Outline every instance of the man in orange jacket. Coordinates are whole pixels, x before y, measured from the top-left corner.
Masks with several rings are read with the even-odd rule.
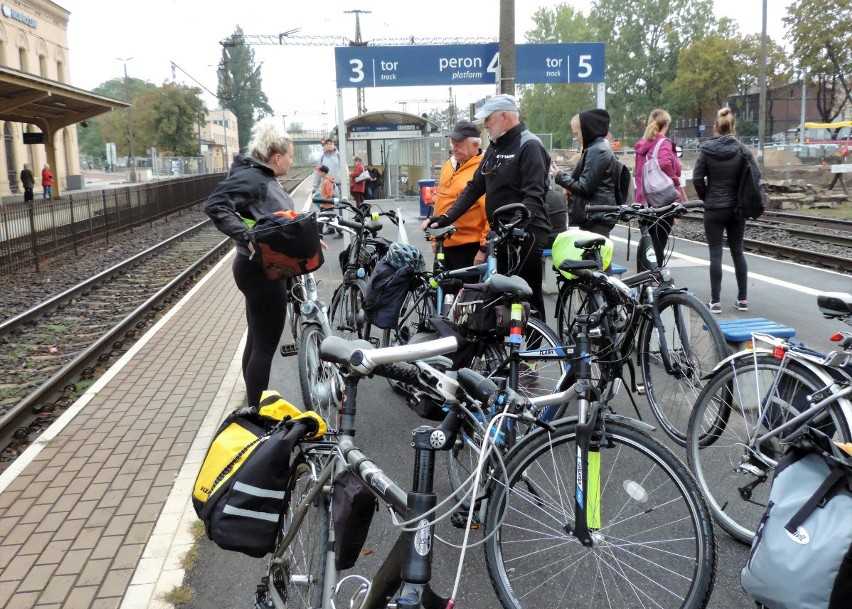
[[[448,210],[471,179],[482,159],[481,141],[479,128],[475,123],[468,121],[460,121],[448,135],[451,142],[451,156],[442,167],[434,199],[434,215],[441,215]],[[485,195],[474,203],[472,207],[453,223],[457,230],[445,243],[445,269],[452,270],[484,262],[486,255],[486,237],[490,230],[485,211]],[[428,221],[423,224],[424,229],[428,226]]]

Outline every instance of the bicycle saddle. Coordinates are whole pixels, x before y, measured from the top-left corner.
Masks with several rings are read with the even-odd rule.
[[[424,231],[429,235],[435,237],[439,237],[454,233],[458,229],[453,225],[449,225],[441,228],[428,228]]]
[[[828,292],[817,295],[817,304],[820,311],[825,317],[831,318],[838,317],[842,318],[847,316],[852,315],[852,295],[846,293],[836,292]]]
[[[494,274],[489,279],[488,284],[493,291],[500,293],[518,293],[522,296],[529,297],[533,295],[533,292],[526,280],[518,276],[507,276],[498,274]]]
[[[558,266],[559,270],[565,271],[576,275],[575,271],[586,270],[597,270],[597,262],[593,260],[578,260],[566,259]],[[574,244],[579,246],[579,242]]]
[[[606,242],[606,238],[602,236],[593,238],[576,240],[573,245],[577,248],[585,250],[597,248],[603,246]]]

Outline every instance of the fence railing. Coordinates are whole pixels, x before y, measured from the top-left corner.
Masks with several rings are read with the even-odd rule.
[[[58,256],[79,256],[79,248],[97,242],[107,243],[124,233],[173,214],[178,214],[206,199],[222,178],[222,174],[210,174],[199,176],[133,185],[126,187],[78,192],[50,200],[3,204],[0,208],[0,275],[26,271],[40,272],[45,260]]]

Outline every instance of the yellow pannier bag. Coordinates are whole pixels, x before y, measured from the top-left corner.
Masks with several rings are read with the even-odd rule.
[[[551,249],[551,255],[554,267],[558,269],[561,263],[566,260],[581,260],[586,252],[575,246],[575,242],[589,239],[600,238],[599,234],[574,228],[569,229],[557,235]],[[602,263],[601,270],[608,267],[611,263],[613,252],[613,242],[607,238],[605,243],[600,249]],[[567,279],[575,279],[576,275],[560,270],[561,275]]]

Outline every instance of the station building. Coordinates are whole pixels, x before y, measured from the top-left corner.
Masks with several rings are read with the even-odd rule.
[[[76,127],[77,123],[111,110],[127,107],[126,103],[100,96],[71,86],[67,32],[70,12],[51,0],[0,0],[0,133],[2,140],[0,151],[0,197],[23,192],[19,177],[24,164],[29,165],[36,179],[36,193],[40,192],[40,178],[42,166],[49,164],[54,177],[53,197],[59,196],[62,190],[82,186]]]

